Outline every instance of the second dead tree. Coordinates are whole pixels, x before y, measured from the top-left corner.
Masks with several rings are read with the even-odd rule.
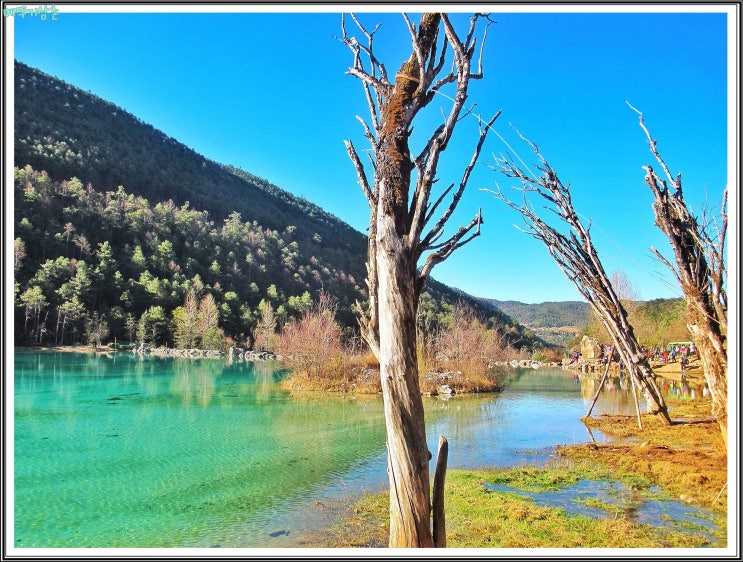
[[[495,169],[508,177],[520,180],[523,200],[520,204],[514,203],[499,189],[494,194],[521,215],[527,228],[523,231],[542,241],[563,272],[585,298],[597,314],[628,369],[633,382],[640,388],[648,402],[649,413],[657,415],[668,425],[672,423],[663,397],[657,385],[647,357],[641,350],[628,319],[628,315],[604,270],[590,236],[590,226],[584,226],[573,206],[569,189],[561,183],[556,173],[540,153],[535,144],[525,139],[542,162],[537,168],[541,174],[538,178],[517,165],[508,157],[496,158]],[[527,197],[531,192],[547,203],[545,209],[569,227],[569,232],[565,235],[544,221],[537,213]]]

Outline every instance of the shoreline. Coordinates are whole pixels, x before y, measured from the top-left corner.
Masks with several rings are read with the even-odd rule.
[[[654,373],[667,379],[680,382],[683,373],[690,381],[704,381],[704,376],[701,361],[698,357],[695,357],[684,371],[681,371],[680,362],[668,363],[659,363],[651,360],[651,367]],[[73,352],[82,353],[106,353],[131,352],[131,349],[116,349],[110,344],[105,346],[79,345],[39,346],[14,346],[14,352],[23,351],[52,352],[58,352],[69,353]],[[559,364],[555,364],[555,368],[560,368]],[[564,370],[571,370],[567,368],[563,367]]]
[[[79,346],[14,346],[14,353],[20,351],[53,352],[74,353],[72,352],[85,353],[109,353],[125,351],[127,350],[117,350],[106,346],[96,347],[88,345],[81,345]]]

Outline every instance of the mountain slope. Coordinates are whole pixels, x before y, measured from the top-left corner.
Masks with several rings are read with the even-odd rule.
[[[300,236],[310,240],[317,234],[324,240],[333,239],[333,246],[346,258],[366,251],[365,239],[348,225],[320,208],[246,172],[211,161],[111,103],[16,61],[15,70],[15,165],[21,167],[29,163],[34,169],[47,171],[51,178],[60,181],[74,176],[101,191],[114,190],[121,184],[131,193],[145,197],[154,202],[172,199],[177,206],[189,201],[193,208],[208,210],[214,219],[221,221],[235,211],[241,213],[244,220],[256,221],[265,228],[282,230],[289,225],[295,225]],[[353,272],[361,276],[362,269]]]
[[[509,316],[515,322],[523,325],[533,331],[536,336],[549,343],[560,346],[566,346],[588,325],[590,308],[588,303],[580,301],[547,302],[532,304],[523,303],[516,301],[502,301],[494,299],[481,299],[489,305],[493,306]]]
[[[547,302],[532,304],[523,303],[516,301],[504,301],[493,299],[483,299],[504,312],[520,323],[532,328],[546,328],[566,326],[573,326],[584,327],[588,322],[588,315],[590,311],[590,305],[582,301]]]
[[[357,300],[364,301],[366,237],[323,209],[243,170],[211,161],[111,103],[16,61],[15,72],[15,166],[20,169],[16,175],[16,234],[24,246],[24,258],[17,275],[21,292],[41,283],[37,276],[56,259],[102,264],[101,244],[108,243],[116,258],[118,291],[99,291],[87,304],[89,313],[104,307],[139,316],[154,306],[162,306],[167,314],[183,302],[185,292],[195,283],[215,293],[222,316],[231,316],[236,336],[256,323],[259,303],[264,300],[284,309],[284,314],[297,313],[305,292],[315,299],[320,290],[329,290],[340,300],[340,322],[349,327],[355,324],[351,306]],[[515,339],[529,346],[538,343],[494,307],[430,279],[427,304],[439,308],[463,299],[485,317],[510,326]],[[62,290],[71,280],[62,276],[45,289],[50,309],[69,304],[69,291]]]

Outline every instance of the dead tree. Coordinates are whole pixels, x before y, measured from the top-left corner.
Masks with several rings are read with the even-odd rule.
[[[653,140],[644,122],[642,113],[630,105],[632,109],[638,113],[640,125],[647,137],[651,151],[666,176],[668,183],[657,174],[650,165],[643,167],[646,172],[645,181],[654,194],[653,208],[656,219],[655,223],[667,236],[675,256],[675,266],[655,249],[651,249],[658,259],[669,268],[678,282],[686,298],[688,317],[687,325],[700,355],[707,385],[712,398],[712,413],[717,419],[723,438],[727,444],[727,320],[726,269],[724,253],[727,224],[727,186],[724,191],[721,207],[721,223],[703,218],[701,224],[691,213],[683,197],[680,172],[674,177],[657,150],[657,141]]]
[[[363,43],[348,34],[343,20],[343,41],[353,53],[353,64],[347,72],[361,80],[370,113],[370,122],[360,119],[371,148],[371,178],[367,173],[351,141],[344,142],[370,208],[367,269],[368,307],[359,306],[362,335],[379,360],[387,433],[388,471],[390,486],[390,547],[435,547],[431,526],[429,463],[431,457],[426,440],[423,404],[419,387],[416,335],[416,320],[419,297],[432,268],[479,234],[482,218],[479,212],[468,225],[460,228],[444,240],[444,227],[460,201],[493,119],[480,127],[480,135],[474,153],[457,186],[452,184],[432,201],[432,193],[439,160],[460,120],[470,112],[465,106],[470,80],[482,78],[482,46],[476,69],[472,68],[477,42],[475,35],[479,20],[488,18],[478,13],[472,17],[466,36],[461,39],[446,14],[425,13],[417,27],[403,14],[412,42],[412,53],[392,77],[375,55],[373,40],[378,27],[369,32],[354,15],[350,15],[363,37]],[[455,90],[450,109],[418,154],[411,154],[409,142],[415,117],[451,84]],[[447,196],[451,196],[449,204],[437,215]]]
[[[533,143],[525,139],[542,162],[537,168],[541,174],[538,178],[519,167],[508,157],[497,158],[495,164],[496,169],[508,177],[520,180],[524,201],[520,204],[513,203],[500,189],[494,193],[509,206],[520,213],[527,228],[523,231],[542,241],[563,272],[590,304],[610,336],[614,345],[627,366],[633,381],[643,392],[648,402],[649,413],[660,415],[662,420],[670,425],[671,421],[662,395],[657,385],[646,354],[642,353],[626,311],[606,274],[590,236],[590,223],[587,228],[579,218],[573,206],[569,189],[564,185]],[[548,203],[545,208],[569,227],[568,234],[563,234],[540,218],[526,196],[531,192]]]

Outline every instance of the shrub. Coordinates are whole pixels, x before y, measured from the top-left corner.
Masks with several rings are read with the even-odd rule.
[[[302,379],[306,383],[314,380],[316,385],[320,379],[343,379],[343,350],[341,340],[342,331],[335,320],[337,304],[329,295],[322,293],[319,301],[303,313],[301,317],[286,324],[276,338],[275,345],[277,353],[281,355],[285,364],[291,371],[295,383]]]

